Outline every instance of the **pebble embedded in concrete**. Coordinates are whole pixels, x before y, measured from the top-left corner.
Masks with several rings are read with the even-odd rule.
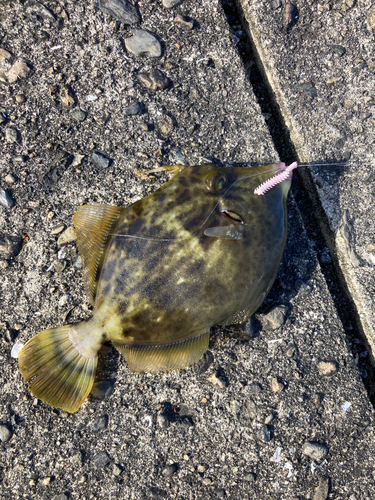
[[[184,0],[163,0],[163,5],[165,8],[170,9],[183,3]]]
[[[0,190],[0,204],[4,206],[5,208],[10,209],[15,205],[15,201],[11,195],[7,190]]]
[[[131,116],[138,115],[144,112],[145,108],[143,103],[138,102],[134,102],[134,103],[130,105],[125,108],[125,113],[127,116]]]
[[[100,168],[108,168],[111,162],[111,159],[110,159],[103,154],[99,152],[94,152],[91,157],[91,159],[94,165]]]
[[[315,461],[319,463],[323,460],[328,453],[328,449],[327,446],[317,442],[305,442],[302,447],[302,453]]]
[[[19,137],[19,133],[16,129],[12,127],[9,127],[5,129],[5,137],[8,143],[15,143],[18,141]]]
[[[166,77],[162,71],[158,69],[153,68],[148,72],[141,72],[138,76],[141,83],[147,88],[151,90],[163,90],[169,87],[171,82],[168,77]]]
[[[12,436],[12,433],[7,426],[3,425],[0,425],[0,441],[3,442],[9,441]]]
[[[320,361],[317,365],[318,370],[320,374],[321,375],[325,376],[329,376],[335,374],[338,370],[338,366],[337,362],[333,361]]]
[[[77,240],[77,235],[74,226],[70,226],[60,235],[57,241],[57,246],[61,247],[74,242]]]
[[[126,0],[99,0],[99,8],[105,13],[110,15],[119,21],[123,22],[125,24],[130,25],[137,24],[141,22],[141,17],[138,9],[132,4]]]
[[[161,57],[162,53],[161,45],[159,41],[156,36],[149,32],[145,30],[141,29],[133,29],[133,36],[125,39],[125,45],[128,51],[138,56],[145,55],[151,57]]]

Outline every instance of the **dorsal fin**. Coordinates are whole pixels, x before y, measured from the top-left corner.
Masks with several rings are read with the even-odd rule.
[[[77,234],[77,245],[82,259],[85,279],[86,290],[92,304],[94,303],[95,299],[97,284],[98,272],[100,269],[104,250],[109,234],[116,224],[123,209],[122,207],[113,206],[98,204],[86,205],[80,207],[73,217],[73,221]]]
[[[170,174],[170,178],[172,178],[178,173],[187,167],[184,165],[165,165],[167,166],[163,166],[155,168],[149,171],[147,171],[147,174],[163,172],[165,171],[169,173]]]

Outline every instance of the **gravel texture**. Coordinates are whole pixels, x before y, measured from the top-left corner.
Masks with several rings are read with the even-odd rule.
[[[74,241],[61,246],[53,229],[60,224],[69,229],[77,205],[87,203],[129,204],[157,189],[167,178],[166,174],[144,175],[156,165],[179,163],[194,165],[209,162],[246,166],[278,160],[264,120],[249,84],[220,3],[215,0],[186,0],[168,10],[162,6],[172,2],[138,1],[142,29],[158,36],[164,53],[156,60],[126,52],[124,39],[132,35],[130,26],[102,12],[95,1],[0,2],[1,48],[12,54],[4,63],[6,73],[0,85],[0,186],[8,189],[5,178],[12,174],[11,193],[16,205],[0,210],[0,242],[23,241],[13,255],[1,253],[0,326],[1,353],[0,432],[0,499],[158,499],[255,498],[270,499],[323,498],[328,493],[337,499],[374,499],[374,413],[323,276],[311,241],[307,237],[292,193],[289,200],[289,237],[277,279],[266,301],[247,326],[213,327],[209,350],[194,367],[166,374],[132,374],[119,354],[109,345],[102,349],[94,392],[78,413],[71,415],[35,400],[27,390],[11,352],[14,345],[24,344],[31,336],[48,327],[87,318],[92,310],[84,291],[80,261]],[[303,452],[305,443],[324,445],[329,452],[319,464]],[[170,84],[146,88],[138,78],[145,73],[158,79],[162,71]],[[182,30],[174,21],[178,14],[194,20],[194,30]],[[276,328],[266,320],[271,310],[287,307]],[[334,363],[339,369],[328,376],[319,375],[318,362]],[[126,108],[136,102],[144,104],[144,114],[127,116]],[[99,152],[112,162],[105,168],[95,165],[92,155]],[[18,60],[25,61],[15,80],[9,83],[9,71]],[[5,140],[8,127],[19,131],[17,143]],[[83,121],[73,112],[78,109],[87,115]],[[284,388],[272,391],[273,379]],[[24,94],[26,101],[20,104],[14,96]]]
[[[374,164],[375,142],[375,101],[374,2],[370,0],[323,2],[304,0],[293,3],[244,0],[237,0],[249,25],[252,37],[265,74],[281,112],[300,162],[329,163],[349,160],[350,164],[346,168],[326,166],[300,169],[315,211],[332,252],[322,255],[322,263],[332,257],[357,311],[359,327],[363,331],[373,351],[375,346],[375,266],[367,246],[374,242],[375,228],[374,206],[375,188]]]

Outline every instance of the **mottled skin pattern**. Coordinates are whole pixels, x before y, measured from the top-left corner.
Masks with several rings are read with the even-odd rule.
[[[285,245],[287,230],[286,198],[290,185],[290,179],[274,187],[264,196],[255,195],[254,190],[259,184],[274,175],[276,166],[253,168],[220,168],[208,165],[185,168],[153,194],[124,209],[108,241],[97,288],[94,317],[80,331],[80,335],[94,335],[97,343],[110,340],[129,345],[152,345],[185,339],[206,331],[215,324],[231,321],[244,321],[254,313],[263,301],[274,281]],[[204,230],[231,225],[237,232],[239,239],[206,236]],[[224,187],[219,183],[215,191],[215,178],[222,173],[227,177]],[[227,214],[223,210],[234,212],[234,218]],[[209,190],[210,178],[213,189]]]

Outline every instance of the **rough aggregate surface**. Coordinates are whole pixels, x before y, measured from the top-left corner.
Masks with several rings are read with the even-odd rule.
[[[180,371],[161,374],[132,374],[121,356],[109,345],[102,349],[93,393],[77,413],[71,415],[34,400],[23,382],[11,350],[45,328],[90,317],[91,307],[84,291],[80,259],[73,239],[59,240],[71,226],[71,218],[79,204],[100,202],[125,206],[157,189],[167,178],[166,174],[145,174],[157,165],[179,163],[191,165],[210,162],[223,165],[265,164],[278,159],[236,49],[236,42],[219,2],[212,0],[158,1],[140,0],[141,28],[157,35],[164,52],[156,61],[127,52],[124,39],[132,35],[130,27],[101,12],[96,1],[10,1],[0,2],[0,46],[12,56],[10,64],[22,57],[30,71],[12,81],[0,82],[0,187],[11,192],[14,207],[0,206],[0,343],[0,441],[0,499],[74,499],[115,498],[141,500],[148,498],[193,499],[219,498],[250,499],[374,499],[375,415],[358,371],[366,357],[359,338],[351,341],[358,348],[354,357],[323,276],[313,242],[308,239],[292,193],[289,202],[289,233],[286,249],[274,287],[260,310],[245,326],[213,327],[209,350],[196,365]],[[146,89],[139,80],[139,74],[162,71],[170,81],[168,88]],[[194,29],[183,30],[173,22],[178,14],[194,20]],[[136,101],[144,106],[143,114],[129,115],[125,110]],[[326,376],[318,371],[320,363],[332,363],[336,369]],[[104,168],[93,161],[95,152],[112,161]],[[17,130],[17,141],[8,141],[9,129]],[[271,324],[268,317],[276,309],[279,313]],[[25,102],[15,99],[22,92]],[[306,442],[313,451],[306,455]]]

